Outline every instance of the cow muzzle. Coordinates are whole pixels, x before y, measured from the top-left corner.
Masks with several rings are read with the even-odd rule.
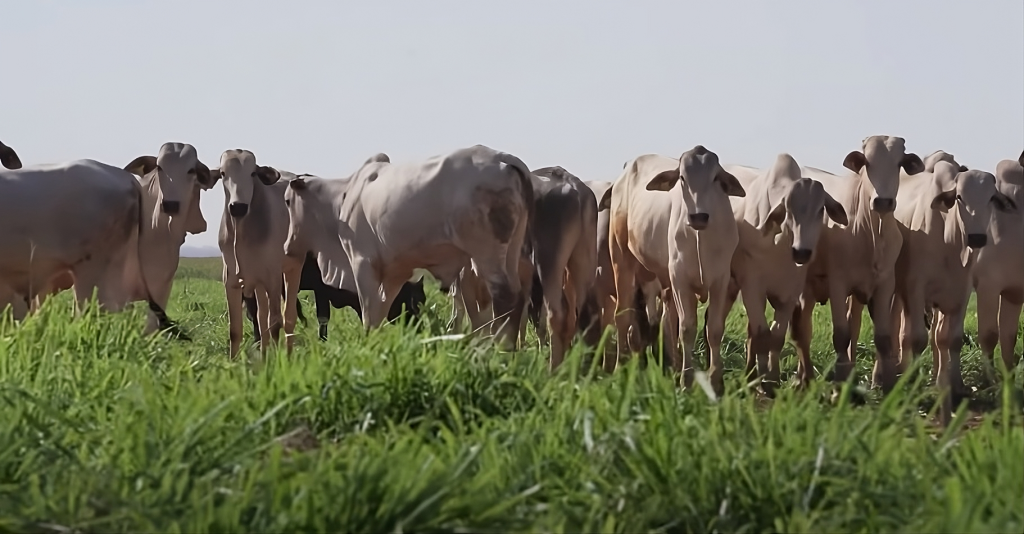
[[[798,265],[804,265],[808,263],[811,259],[813,251],[811,249],[797,248],[793,247],[792,250],[792,257],[794,262]]]
[[[180,210],[180,202],[176,201],[164,200],[161,204],[161,208],[164,213],[170,216],[173,216],[178,214]]]
[[[895,210],[896,204],[896,200],[893,198],[889,198],[877,197],[872,200],[871,205],[872,210],[880,214],[886,214],[891,213]]]
[[[233,217],[240,218],[246,215],[248,211],[249,206],[247,203],[231,202],[228,207],[229,214]]]
[[[705,213],[695,213],[693,214],[689,214],[687,224],[692,228],[699,231],[707,228],[709,221],[709,214]]]
[[[967,235],[967,246],[972,249],[978,249],[986,246],[987,242],[987,234],[979,234],[973,233]]]

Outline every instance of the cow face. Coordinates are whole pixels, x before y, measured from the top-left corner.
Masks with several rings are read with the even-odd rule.
[[[161,145],[157,157],[149,156],[140,156],[123,168],[143,178],[156,178],[158,194],[156,201],[158,208],[161,212],[170,217],[185,216],[193,217],[192,212],[199,209],[195,203],[197,188],[208,189],[215,179],[206,165],[199,161],[194,147],[190,144],[171,142]]]
[[[280,174],[275,168],[257,165],[255,156],[250,150],[227,150],[222,154],[219,172],[223,182],[228,212],[232,218],[239,219],[243,217],[248,213],[257,181],[263,185],[272,185],[280,179]]]
[[[955,207],[957,216],[966,240],[966,246],[972,249],[983,248],[988,242],[988,231],[993,208],[1005,213],[1015,213],[1018,208],[1012,199],[997,189],[995,177],[989,173],[977,170],[960,171],[953,165],[946,162],[942,162],[936,165],[936,182],[951,188],[936,195],[932,202],[932,208],[944,212]]]
[[[848,224],[848,218],[844,207],[830,196],[820,182],[807,178],[801,178],[794,182],[788,193],[774,209],[761,227],[762,234],[767,235],[781,232],[792,237],[792,260],[798,265],[808,264],[813,258],[824,225],[826,215],[836,223],[844,226]]]
[[[328,221],[320,221],[318,215],[320,211],[329,210],[317,193],[321,179],[310,177],[299,177],[289,182],[284,196],[289,215],[289,226],[288,233],[285,243],[285,254],[290,257],[302,257],[305,253],[316,249],[314,244],[325,240],[336,241],[336,237],[332,240],[328,230],[338,226]]]
[[[0,165],[8,169],[14,170],[22,168],[22,164],[16,152],[10,147],[1,142],[0,143]]]
[[[685,224],[697,231],[707,228],[712,216],[721,217],[732,217],[732,213],[711,213],[716,210],[721,210],[723,205],[728,206],[728,202],[722,203],[722,195],[745,197],[745,192],[736,178],[723,169],[716,154],[699,145],[681,155],[678,168],[659,173],[646,186],[646,190],[669,191],[680,181],[683,201],[686,208],[687,216]]]
[[[900,177],[900,168],[906,171],[909,176],[924,171],[924,164],[917,154],[905,153],[905,140],[899,137],[887,136],[872,136],[865,139],[862,144],[862,151],[854,151],[849,153],[844,160],[843,166],[865,177],[870,187],[870,209],[880,215],[891,215],[895,209]]]

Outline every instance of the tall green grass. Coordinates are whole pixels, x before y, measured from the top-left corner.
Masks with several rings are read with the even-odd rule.
[[[921,414],[929,389],[907,380],[895,394],[860,407],[844,399],[830,405],[825,383],[799,393],[786,387],[772,403],[745,392],[738,372],[727,376],[728,395],[714,400],[700,390],[680,392],[662,374],[630,365],[612,375],[588,374],[580,347],[552,377],[538,348],[502,354],[483,340],[428,340],[442,331],[449,310],[442,296],[431,290],[422,328],[387,327],[365,336],[351,310],[335,311],[328,344],[317,342],[314,324],[302,330],[296,353],[228,359],[225,304],[218,263],[184,259],[170,312],[196,339],[191,344],[141,335],[143,308],[115,316],[91,310],[74,320],[70,298],[59,296],[22,324],[0,323],[0,532],[716,532],[1024,532],[1024,433],[1020,406],[1007,401],[982,416],[960,413],[971,425],[940,430]],[[738,310],[729,321],[727,365],[741,367],[744,320]],[[815,348],[823,371],[831,348],[826,315],[816,318]],[[975,369],[977,354],[967,351],[967,369]],[[863,357],[861,375],[871,366]]]

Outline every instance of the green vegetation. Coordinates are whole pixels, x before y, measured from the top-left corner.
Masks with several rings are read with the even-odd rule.
[[[930,407],[928,387],[907,383],[885,400],[869,392],[867,406],[856,406],[845,397],[830,405],[826,383],[801,393],[785,387],[771,403],[745,391],[738,371],[727,375],[728,396],[713,400],[700,389],[680,393],[658,372],[630,365],[611,376],[583,372],[579,347],[553,378],[539,349],[501,354],[482,340],[428,340],[447,323],[448,305],[433,288],[421,330],[390,326],[365,336],[351,310],[335,311],[328,344],[318,343],[312,316],[292,357],[273,352],[264,360],[252,349],[247,360],[228,360],[226,309],[217,260],[183,260],[169,313],[195,338],[192,343],[141,337],[143,306],[118,316],[90,311],[73,321],[69,294],[49,300],[40,314],[16,325],[6,318],[0,329],[0,532],[964,532],[1023,532],[1024,524],[1024,434],[1021,410],[1009,387],[992,392],[987,413],[960,411],[956,424],[943,432],[919,411]],[[729,321],[727,366],[740,370],[745,323],[739,307]],[[818,307],[814,347],[822,374],[832,351],[826,310]],[[968,383],[978,382],[978,353],[968,346],[964,357]],[[862,346],[857,375],[869,376],[870,356]],[[869,320],[861,339],[869,341]]]

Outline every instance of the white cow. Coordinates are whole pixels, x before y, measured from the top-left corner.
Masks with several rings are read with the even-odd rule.
[[[401,286],[413,276],[414,269],[423,268],[449,288],[460,272],[472,261],[493,297],[496,316],[502,319],[501,338],[514,347],[523,305],[518,265],[533,207],[533,193],[529,169],[519,158],[478,144],[415,163],[392,164],[384,153],[368,159],[347,181],[299,178],[290,182],[285,197],[289,206],[290,226],[285,248],[288,255],[302,257],[307,250],[316,252],[325,283],[339,288],[329,278],[350,260],[357,286],[365,329],[380,326]],[[296,283],[286,278],[286,320],[293,320]]]

